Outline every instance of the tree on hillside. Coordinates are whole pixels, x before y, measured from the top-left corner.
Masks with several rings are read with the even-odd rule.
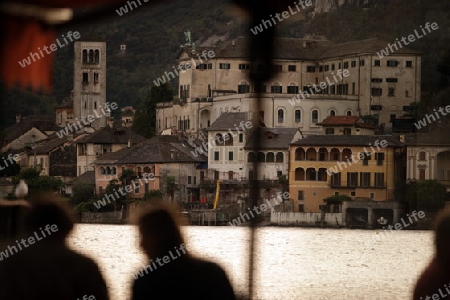
[[[134,118],[132,127],[133,131],[147,138],[149,138],[156,134],[156,103],[169,102],[173,99],[171,86],[168,82],[164,84],[159,86],[152,86],[150,93],[146,97],[143,103],[139,106],[137,110]]]

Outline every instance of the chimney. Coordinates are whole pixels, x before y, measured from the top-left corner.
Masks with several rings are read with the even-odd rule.
[[[20,123],[21,122],[22,118],[21,114],[16,114],[16,123]]]
[[[109,117],[108,120],[108,126],[111,128],[113,128],[114,122],[114,118],[113,117]]]
[[[130,139],[129,138],[127,147],[130,148],[132,144],[132,140]]]

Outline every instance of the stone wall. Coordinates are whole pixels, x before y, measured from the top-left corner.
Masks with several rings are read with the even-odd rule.
[[[342,227],[346,225],[343,221],[343,213],[305,213],[283,212],[272,212],[270,220],[271,225],[292,226],[311,226],[338,227]]]
[[[83,223],[109,224],[120,224],[124,223],[123,212],[121,211],[116,211],[114,212],[95,213],[93,212],[85,212],[81,213],[81,218],[80,222]]]

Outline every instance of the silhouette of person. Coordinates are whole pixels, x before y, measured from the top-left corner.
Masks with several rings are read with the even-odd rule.
[[[56,194],[42,194],[31,200],[31,206],[24,215],[22,233],[16,241],[10,240],[9,244],[3,252],[3,256],[0,262],[0,299],[25,299],[29,300],[60,299],[85,299],[108,300],[109,297],[105,281],[96,263],[91,259],[75,252],[67,247],[66,242],[67,237],[73,229],[74,223],[68,207],[58,200]]]
[[[149,264],[136,274],[132,289],[132,300],[155,299],[200,299],[231,300],[236,299],[233,289],[227,276],[223,269],[215,263],[198,258],[190,254],[181,232],[181,215],[173,207],[158,205],[145,212],[138,220],[138,227],[140,235],[140,245],[149,258]]]
[[[413,300],[423,300],[440,299],[445,298],[444,295],[450,295],[450,207],[441,211],[437,216],[434,228],[434,234],[435,254],[428,266],[424,270],[417,281],[414,289]],[[436,294],[438,296],[432,296]]]

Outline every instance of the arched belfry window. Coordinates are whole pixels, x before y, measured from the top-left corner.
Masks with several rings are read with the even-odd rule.
[[[99,50],[95,50],[95,63],[99,63]]]
[[[94,61],[94,52],[93,50],[89,50],[89,63],[93,63]]]
[[[85,65],[88,61],[88,53],[86,49],[85,48],[82,52],[82,60]]]

